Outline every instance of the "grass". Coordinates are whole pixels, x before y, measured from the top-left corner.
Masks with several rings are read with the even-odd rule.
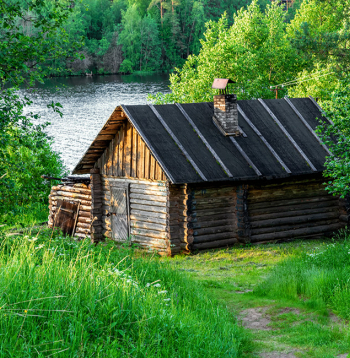
[[[347,296],[350,259],[350,244],[342,235],[337,243],[330,241],[299,241],[277,245],[266,245],[215,250],[188,257],[179,256],[172,259],[163,258],[164,261],[169,261],[179,272],[186,272],[195,280],[203,284],[208,295],[217,301],[230,312],[244,320],[253,312],[261,314],[260,321],[267,320],[265,326],[252,329],[253,346],[243,352],[243,357],[255,357],[272,352],[276,354],[292,353],[297,357],[312,357],[329,358],[350,352],[350,337],[348,323],[341,318],[347,318],[349,301]],[[259,323],[259,318],[255,320]]]
[[[283,353],[292,353],[297,357],[332,358],[350,352],[349,310],[350,302],[350,241],[346,232],[330,241],[299,241],[277,245],[248,246],[202,252],[196,255],[162,258],[129,248],[118,248],[111,242],[92,247],[88,241],[76,242],[45,229],[39,233],[34,230],[20,236],[6,236],[7,226],[1,228],[0,239],[0,357],[247,357],[282,357]],[[249,319],[252,312],[259,317],[254,320],[263,325],[251,328]],[[28,214],[21,223],[32,222]],[[236,317],[247,324],[247,329],[243,328]]]
[[[195,284],[192,279],[171,267],[171,262],[162,261],[155,255],[147,255],[128,248],[118,248],[112,243],[93,246],[86,240],[79,242],[59,236],[56,232],[51,238],[51,231],[44,229],[40,232],[32,231],[23,236],[6,236],[6,231],[2,232],[0,251],[0,357],[170,357],[240,357],[247,338],[244,331],[228,311],[218,306],[215,301],[207,298],[204,287]]]
[[[274,268],[267,280],[258,286],[255,291],[258,295],[283,298],[297,300],[302,299],[306,305],[320,310],[329,308],[344,319],[350,319],[350,240],[347,233],[343,232],[338,235],[333,242],[321,247],[316,247],[312,250],[308,252],[302,252],[297,255],[286,260]]]
[[[48,203],[44,202],[31,202],[26,205],[19,205],[4,209],[4,213],[0,213],[0,226],[7,229],[20,228],[25,228],[34,226],[35,224],[47,221],[48,217]]]

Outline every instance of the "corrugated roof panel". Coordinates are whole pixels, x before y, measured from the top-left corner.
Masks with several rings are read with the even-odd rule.
[[[298,116],[284,99],[280,99],[276,100],[264,100],[264,101],[279,120],[312,163],[316,168],[317,170],[321,171],[324,169],[324,165],[326,152],[321,145],[313,135],[307,128],[304,123],[300,120]]]
[[[254,178],[258,179],[258,177],[254,171],[245,160],[231,141],[228,136],[224,136],[215,125],[212,119],[213,111],[206,103],[197,103],[195,104],[182,104],[182,106],[186,112],[191,118],[202,134],[210,144],[213,149],[232,173],[234,179],[240,179]]]
[[[258,168],[263,176],[276,177],[287,175],[286,171],[284,170],[282,166],[277,160],[259,137],[253,130],[246,122],[243,117],[239,113],[239,123],[241,128],[247,135],[247,137],[239,136],[241,137],[235,137],[238,143]]]
[[[154,106],[163,119],[167,124],[195,163],[207,179],[208,181],[213,180],[226,180],[228,177],[212,155],[203,142],[198,136],[190,124],[175,105],[157,105],[159,106]]]
[[[246,100],[244,101],[238,101],[239,105],[248,117],[263,135],[277,153],[286,164],[293,174],[309,173],[313,172],[304,159],[275,122],[269,114],[259,102],[255,100]]]
[[[318,118],[323,120],[327,120],[322,116],[322,114],[319,110],[312,102],[309,98],[289,98],[289,99],[296,108],[313,129],[315,130],[318,125],[320,124],[319,120],[316,119]]]
[[[149,106],[140,106],[135,105],[131,106],[125,106],[131,116],[130,120],[136,128],[141,130],[141,135],[147,144],[149,144],[153,148],[155,157],[158,157],[164,165],[163,169],[167,174],[170,173],[174,180],[172,181],[175,183],[198,182],[202,180],[188,161],[174,141],[167,132],[163,126],[159,121]]]

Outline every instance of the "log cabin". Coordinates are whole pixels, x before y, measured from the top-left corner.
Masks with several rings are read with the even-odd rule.
[[[296,98],[244,100],[237,100],[236,95],[227,93],[228,80],[217,80],[212,87],[221,90],[211,103],[198,103],[155,105],[121,105],[116,108],[75,168],[72,174],[90,174],[90,198],[82,197],[88,192],[79,192],[76,198],[84,201],[84,216],[90,210],[89,220],[78,221],[79,234],[90,236],[92,241],[97,242],[107,237],[119,242],[137,243],[140,247],[166,255],[223,247],[239,244],[269,242],[299,238],[313,238],[326,236],[348,225],[348,206],[346,201],[325,192],[322,175],[326,156],[331,154],[314,131],[323,117],[321,108],[313,98]],[[53,226],[57,207],[57,195],[52,193],[53,202],[50,221]],[[54,191],[63,194],[65,188]]]

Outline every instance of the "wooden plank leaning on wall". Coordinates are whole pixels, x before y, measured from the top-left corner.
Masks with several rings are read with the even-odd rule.
[[[90,237],[91,215],[91,187],[84,184],[80,184],[68,185],[60,184],[52,187],[51,192],[49,196],[49,208],[50,212],[48,220],[48,225],[51,229],[54,224],[56,214],[58,210],[57,203],[58,200],[64,200],[76,204],[80,203],[79,214],[77,220],[77,225],[74,236],[80,237],[81,238]]]

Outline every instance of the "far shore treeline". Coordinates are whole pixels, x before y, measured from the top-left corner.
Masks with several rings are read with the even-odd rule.
[[[204,38],[205,24],[209,21],[217,21],[226,11],[229,24],[233,24],[233,16],[241,7],[246,8],[252,0],[84,0],[71,2],[72,11],[63,29],[68,33],[67,46],[79,39],[81,46],[78,53],[84,58],[73,60],[63,58],[55,60],[50,72],[50,76],[60,76],[69,74],[76,75],[88,73],[102,74],[121,73],[130,73],[136,71],[168,71],[183,65],[190,54],[198,55],[201,46],[200,40]],[[31,22],[26,21],[23,25],[28,34],[36,31]],[[301,0],[297,0],[288,13],[288,19],[292,17]],[[259,5],[263,11],[270,0],[258,0]]]

